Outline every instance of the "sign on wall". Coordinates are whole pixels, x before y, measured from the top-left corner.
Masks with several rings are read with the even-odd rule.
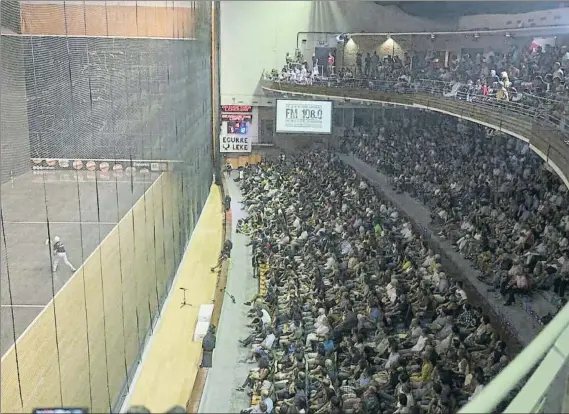
[[[232,121],[251,122],[252,120],[252,114],[244,114],[224,113],[222,114],[221,115],[221,120],[224,121]]]
[[[289,100],[277,100],[276,113],[276,133],[304,133],[331,134],[332,130],[332,102],[326,101],[311,101]]]
[[[239,112],[252,112],[252,106],[250,105],[221,105],[221,108],[222,112],[228,112],[232,113]]]
[[[251,138],[247,136],[226,136],[220,135],[220,152],[225,153],[251,153]]]
[[[172,167],[171,162],[167,161],[137,160],[114,160],[110,159],[108,160],[98,159],[94,160],[80,159],[57,159],[31,158],[31,167],[33,171],[67,170],[86,171],[97,171],[106,172],[111,171],[118,173],[125,171],[127,174],[139,172],[144,173],[152,172],[171,171]]]

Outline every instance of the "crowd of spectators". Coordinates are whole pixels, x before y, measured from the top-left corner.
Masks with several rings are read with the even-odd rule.
[[[564,306],[566,290],[569,283],[569,221],[567,189],[557,175],[523,142],[482,126],[426,111],[393,109],[384,111],[376,125],[347,131],[343,150],[351,152],[364,161],[376,166],[377,170],[393,178],[394,186],[400,191],[405,191],[429,207],[441,235],[449,239],[464,256],[472,261],[481,272],[480,278],[488,284],[489,288],[504,296],[506,306],[513,304],[517,293],[527,297],[537,290],[555,293],[547,296],[558,306]]]
[[[569,50],[567,46],[535,45],[529,39],[527,45],[521,47],[513,43],[507,53],[489,51],[475,55],[450,53],[446,63],[440,53],[429,51],[420,55],[405,51],[403,58],[396,56],[379,56],[377,52],[365,53],[358,52],[356,56],[356,64],[352,66],[331,66],[326,62],[319,62],[315,57],[308,63],[298,51],[293,59],[289,54],[282,70],[274,70],[266,75],[270,79],[309,85],[319,82],[334,82],[339,85],[359,85],[366,88],[380,85],[403,86],[417,88],[434,87],[442,92],[456,96],[460,89],[463,99],[469,99],[475,96],[490,96],[502,100],[519,100],[525,95],[527,105],[546,106],[560,118],[568,112],[569,82],[565,82],[569,74]]]
[[[505,342],[494,329],[484,311],[470,303],[461,282],[446,274],[438,255],[429,249],[423,238],[404,217],[370,185],[331,153],[323,151],[313,152],[247,167],[239,180],[247,217],[238,222],[238,231],[249,236],[254,260],[266,269],[267,290],[250,299],[251,333],[239,341],[249,352],[247,363],[256,364],[238,390],[258,397],[258,401],[242,412],[261,413],[453,413],[483,388],[509,361]],[[354,150],[358,151],[359,143],[353,139]]]

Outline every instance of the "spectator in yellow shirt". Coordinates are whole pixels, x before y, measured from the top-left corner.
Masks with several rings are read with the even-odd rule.
[[[431,360],[430,355],[424,352],[422,356],[422,365],[421,372],[411,376],[411,381],[413,382],[415,387],[420,387],[424,384],[432,380],[434,368],[433,362]]]

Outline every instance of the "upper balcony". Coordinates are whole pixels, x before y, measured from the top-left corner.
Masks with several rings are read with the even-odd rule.
[[[566,120],[556,114],[554,109],[563,103],[520,94],[509,101],[499,101],[493,97],[468,94],[460,84],[449,84],[437,81],[421,80],[408,84],[390,81],[375,81],[352,79],[348,81],[327,81],[311,85],[287,83],[263,79],[261,85],[265,92],[294,96],[304,99],[313,99],[370,103],[385,103],[432,110],[481,124],[518,138],[530,144],[530,148],[544,159],[569,187],[569,132],[565,131]]]

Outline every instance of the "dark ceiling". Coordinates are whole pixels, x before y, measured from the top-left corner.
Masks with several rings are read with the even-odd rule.
[[[569,2],[539,1],[498,1],[494,2],[488,1],[376,1],[375,3],[382,5],[394,5],[398,7],[406,13],[411,15],[425,17],[433,19],[442,19],[455,18],[463,16],[481,14],[496,14],[521,13],[569,6]]]

